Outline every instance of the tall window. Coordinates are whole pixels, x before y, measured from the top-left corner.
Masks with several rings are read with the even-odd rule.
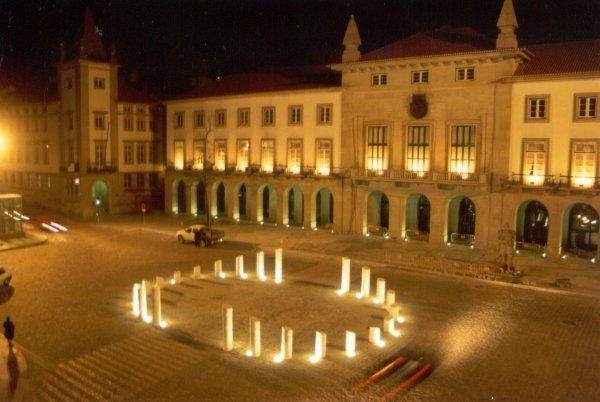
[[[407,136],[407,149],[406,153],[407,157],[407,171],[416,172],[419,176],[423,176],[425,172],[429,172],[430,168],[430,141],[429,126],[409,126]]]
[[[195,140],[193,146],[193,157],[194,169],[198,169],[199,170],[203,169],[204,165],[205,142],[204,140]]]
[[[546,173],[547,150],[545,142],[533,141],[526,141],[524,144],[523,167],[524,183],[528,185],[542,185],[544,182],[544,177]]]
[[[572,162],[571,175],[572,185],[576,187],[588,188],[594,186],[594,179],[596,175],[597,157],[597,143],[593,142],[575,142],[572,146]]]
[[[132,188],[132,178],[130,173],[126,173],[125,175],[124,173],[124,189],[128,190]]]
[[[67,156],[67,163],[74,163],[75,161],[75,148],[74,143],[71,139],[66,142]]]
[[[94,88],[97,89],[104,89],[105,87],[105,79],[103,78],[98,77],[94,77],[93,82],[94,80]]]
[[[383,171],[388,169],[388,156],[389,152],[388,145],[388,141],[387,126],[369,126],[367,134],[366,161],[366,169],[369,170],[375,171],[381,174]]]
[[[459,173],[464,175],[475,172],[475,148],[476,144],[475,139],[475,126],[453,126],[451,131],[449,163],[449,171],[453,173]]]
[[[124,145],[124,163],[127,164],[132,164],[133,162],[133,148],[131,143],[125,142]]]
[[[42,144],[43,162],[44,164],[48,165],[49,163],[49,153],[50,149],[49,144]]]
[[[106,161],[106,141],[94,141],[95,143],[95,162],[96,166],[104,166]]]
[[[136,148],[137,162],[139,164],[145,164],[146,162],[146,143],[144,142],[140,142],[136,144]]]
[[[275,140],[271,139],[263,139],[261,142],[261,171],[268,173],[272,173],[274,169],[275,159],[274,157],[275,153]]]
[[[456,71],[456,80],[459,81],[470,81],[474,80],[474,67],[466,67],[462,68],[457,68]]]
[[[317,124],[331,124],[332,122],[332,105],[330,104],[320,104],[322,105],[317,105]]]
[[[198,128],[204,127],[204,111],[196,111],[194,115],[195,117],[194,116],[195,127]]]
[[[237,140],[237,164],[236,169],[241,172],[245,172],[249,165],[250,144],[250,140]]]
[[[300,105],[293,105],[289,106],[289,124],[292,125],[301,125],[302,123],[302,106]]]
[[[158,146],[157,142],[151,142],[148,144],[149,150],[148,152],[149,156],[149,162],[153,164],[159,163],[158,158]]]
[[[275,107],[263,107],[262,110],[262,125],[265,126],[271,126],[275,124]]]
[[[184,126],[184,112],[178,112],[174,114],[174,128],[183,128]]]
[[[133,129],[132,122],[132,118],[130,115],[126,115],[125,117],[124,115],[124,130],[128,131],[132,131]]]
[[[372,74],[371,77],[371,85],[374,86],[383,86],[387,85],[387,74]]]
[[[138,173],[136,176],[136,187],[139,189],[144,189],[145,187],[145,174],[143,173]]]
[[[241,108],[239,109],[238,110],[238,126],[249,126],[250,124],[250,109],[248,108]]]
[[[422,70],[420,71],[412,71],[411,76],[411,82],[414,83],[427,83],[428,81],[429,74],[428,70]]]
[[[287,168],[289,173],[297,174],[301,172],[302,160],[302,140],[296,139],[289,139],[288,142],[288,150],[287,154],[288,164]]]
[[[226,140],[214,140],[214,151],[215,149],[214,156],[215,162],[214,166],[215,170],[222,171],[226,169],[227,165],[227,151]]]
[[[184,168],[185,160],[185,142],[182,140],[177,140],[175,141],[174,142],[174,165],[175,169],[181,170]]]
[[[139,131],[145,131],[145,121],[144,117],[138,117],[136,120],[136,130]]]
[[[576,119],[587,120],[593,120],[598,118],[598,95],[579,95],[575,97],[575,115]]]
[[[526,96],[526,121],[542,121],[547,119],[548,113],[548,96]]]
[[[105,127],[105,118],[104,114],[103,114],[98,113],[94,114],[94,125],[96,130],[103,130]]]
[[[220,109],[215,111],[215,127],[226,127],[226,110],[222,109]]]
[[[320,175],[329,175],[330,173],[332,162],[332,139],[316,139],[316,173]]]

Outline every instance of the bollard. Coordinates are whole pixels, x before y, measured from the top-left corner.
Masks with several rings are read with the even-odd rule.
[[[248,278],[248,275],[244,273],[243,255],[241,255],[236,257],[236,278],[244,280]]]
[[[389,312],[393,319],[399,322],[400,322],[399,310],[400,308],[399,304],[395,303],[389,307]]]
[[[227,351],[231,351],[233,348],[233,310],[232,306],[228,305],[222,305],[223,334],[223,350]]]
[[[395,291],[393,290],[387,290],[386,295],[385,301],[386,305],[388,308],[395,304]]]
[[[396,320],[389,314],[385,316],[384,321],[384,331],[390,334],[395,337],[399,337],[400,335],[400,331],[396,329],[395,328],[395,324]]]
[[[252,357],[259,357],[261,353],[261,345],[260,324],[260,320],[255,317],[250,317],[249,320],[250,349],[246,353],[247,356]]]
[[[173,275],[173,277],[170,282],[172,286],[173,285],[181,283],[181,271],[175,271]]]
[[[201,266],[199,265],[195,265],[193,269],[193,274],[192,276],[194,280],[198,280],[201,279]]]
[[[282,282],[282,248],[277,248],[275,251],[275,283],[277,283],[278,284]]]
[[[346,355],[351,358],[356,356],[356,336],[355,332],[350,331],[346,331],[346,338],[345,347]]]
[[[162,328],[166,328],[166,322],[162,320],[161,303],[161,287],[155,284],[152,288],[152,304],[153,310],[152,321],[154,325]]]
[[[385,279],[381,278],[378,278],[377,281],[376,296],[374,300],[374,304],[379,304],[384,303],[385,299]]]
[[[369,327],[369,342],[381,347],[385,346],[385,342],[381,340],[381,331],[379,327]]]
[[[133,314],[137,317],[141,316],[140,315],[140,285],[136,282],[133,286],[132,304]]]
[[[288,327],[284,327],[285,331],[286,342],[285,343],[285,353],[284,358],[287,359],[291,359],[293,354],[293,331],[292,329]]]
[[[264,256],[264,251],[258,251],[256,257],[256,274],[260,281],[264,281],[267,279],[265,275]]]
[[[151,317],[148,315],[147,300],[146,281],[143,280],[141,283],[140,292],[140,313],[141,317],[144,321],[148,323],[151,322]]]
[[[216,260],[214,263],[214,275],[216,278],[220,278],[222,279],[226,277],[226,276],[222,269],[222,260]]]
[[[342,261],[342,267],[341,284],[340,288],[337,292],[338,295],[343,295],[345,294],[349,291],[350,287],[350,259],[343,256]]]
[[[315,349],[314,353],[310,358],[311,363],[316,363],[320,360],[326,356],[326,334],[320,331],[316,331],[315,338]]]
[[[365,298],[370,296],[370,268],[368,267],[362,267],[361,284],[361,290],[360,292],[356,294],[356,297],[360,299]]]

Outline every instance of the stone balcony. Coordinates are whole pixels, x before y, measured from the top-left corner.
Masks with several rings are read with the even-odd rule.
[[[367,179],[385,181],[441,184],[457,184],[477,186],[488,184],[488,175],[485,173],[464,173],[442,172],[419,172],[403,170],[387,170],[379,171],[359,168],[352,170],[352,176],[358,179]]]
[[[570,192],[582,192],[592,194],[600,194],[600,177],[588,177],[584,178],[566,175],[542,175],[535,176],[531,175],[517,174],[513,173],[502,182],[504,187],[518,188],[527,191],[533,191],[537,190],[544,191],[548,190]]]

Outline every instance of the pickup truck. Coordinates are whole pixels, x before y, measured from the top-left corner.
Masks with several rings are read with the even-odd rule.
[[[200,233],[200,246],[203,247],[209,246],[223,241],[224,231],[218,230],[210,229],[206,226],[198,224],[194,224],[178,231],[176,235],[179,243],[183,244],[191,242],[192,244],[195,240],[195,233],[198,232]]]

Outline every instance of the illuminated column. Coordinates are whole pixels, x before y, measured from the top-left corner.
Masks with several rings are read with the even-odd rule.
[[[250,345],[250,349],[246,351],[246,355],[250,357],[259,357],[261,353],[261,345],[260,324],[260,320],[256,317],[249,317],[249,329]]]
[[[175,271],[171,280],[171,284],[173,285],[181,283],[181,271]]]
[[[214,263],[214,276],[218,278],[225,278],[225,275],[222,270],[222,260],[216,260]]]
[[[381,331],[379,327],[369,327],[369,342],[381,347],[385,346],[385,342],[381,339]]]
[[[275,283],[279,284],[280,283],[282,282],[282,248],[277,248],[275,251]]]
[[[360,293],[357,293],[357,298],[365,298],[370,296],[370,268],[366,267],[362,267],[361,285],[361,289]]]
[[[199,265],[195,265],[193,269],[193,279],[195,280],[199,280],[201,277],[201,266]]]
[[[345,350],[348,357],[354,357],[356,354],[356,336],[355,332],[350,331],[346,331]]]
[[[376,294],[376,298],[374,299],[374,303],[379,304],[384,303],[385,299],[385,279],[382,278],[378,278],[377,281]]]
[[[244,280],[248,278],[248,275],[244,273],[244,268],[243,255],[241,255],[236,257],[236,278],[243,279],[245,279]]]
[[[349,291],[350,287],[350,259],[343,256],[342,261],[342,266],[341,285],[339,290],[337,291],[338,295],[343,295],[347,293]]]
[[[387,290],[386,295],[385,301],[386,305],[388,308],[395,304],[395,291],[393,290]]]
[[[133,286],[132,304],[133,314],[137,317],[141,316],[140,315],[140,284],[136,283]]]
[[[147,301],[147,291],[146,282],[144,279],[141,283],[140,294],[140,311],[141,317],[144,321],[148,323],[151,322],[151,318],[148,314]]]
[[[165,284],[165,281],[163,277],[159,276],[157,276],[155,280],[155,285],[162,286]]]
[[[258,251],[256,257],[256,270],[257,276],[259,280],[264,281],[267,279],[265,275],[264,255],[264,251]]]
[[[326,334],[320,331],[316,331],[315,338],[315,349],[314,353],[310,358],[311,363],[315,363],[326,356],[326,350],[327,338]]]
[[[389,314],[385,316],[384,321],[384,331],[390,334],[395,337],[401,336],[400,335],[400,331],[396,329],[395,328],[395,324],[396,320]]]
[[[285,351],[284,358],[287,359],[291,359],[293,354],[293,331],[292,329],[288,327],[284,327],[285,333]]]
[[[154,325],[162,328],[166,328],[166,322],[162,320],[161,303],[161,287],[155,284],[152,288],[152,303],[153,313],[152,320]]]
[[[231,351],[233,348],[233,311],[232,306],[228,305],[223,305],[222,308],[223,333],[223,350],[227,351]]]
[[[388,310],[393,319],[399,322],[401,322],[400,320],[399,311],[400,307],[399,304],[395,303],[394,302],[388,309]]]

